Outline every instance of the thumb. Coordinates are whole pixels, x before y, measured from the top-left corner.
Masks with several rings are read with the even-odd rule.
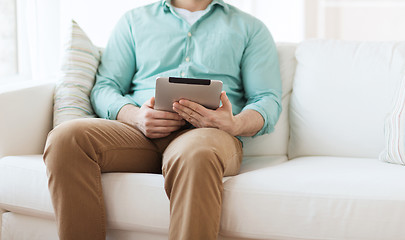
[[[145,102],[145,105],[151,108],[154,108],[155,102],[155,97],[151,97],[148,101]]]
[[[222,107],[226,109],[232,109],[232,105],[228,97],[227,96],[225,91],[222,91],[221,94],[220,98],[222,102],[223,106]]]

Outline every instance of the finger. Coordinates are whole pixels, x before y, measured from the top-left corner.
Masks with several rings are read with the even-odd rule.
[[[185,112],[179,109],[176,109],[174,106],[175,111],[177,111],[179,115],[180,116],[186,121],[192,124],[193,126],[198,127],[200,126],[199,121],[200,120],[198,120],[192,116],[191,116]],[[194,115],[198,116],[198,115],[196,112]]]
[[[145,126],[154,127],[168,127],[177,126],[181,127],[181,126],[185,125],[185,123],[184,119],[178,120],[164,120],[158,119],[156,120],[152,120],[148,122],[144,123],[147,125]]]
[[[191,114],[186,113],[186,112],[179,109],[176,109],[181,117],[184,118],[184,119],[195,127],[199,128],[202,127],[208,127],[205,123],[204,125],[204,120],[203,116],[202,116],[195,112],[192,112],[195,114],[189,113]],[[180,105],[179,103],[178,105]]]
[[[181,126],[175,126],[171,127],[160,127],[148,128],[144,130],[145,137],[146,136],[150,138],[157,138],[164,137],[169,135],[173,132],[179,130]]]
[[[144,103],[144,105],[145,105],[150,108],[154,108],[155,101],[155,97],[151,97],[149,100]]]
[[[173,108],[181,117],[189,122],[191,121],[189,120],[193,118],[196,119],[197,121],[200,120],[203,116],[199,113],[194,111],[194,110],[187,107],[179,103],[174,103],[173,106]]]
[[[153,133],[149,134],[146,134],[145,136],[152,139],[162,138],[167,136],[171,134],[169,133]]]
[[[232,105],[225,91],[222,91],[221,94],[220,98],[221,98],[223,108],[227,109],[231,109],[232,107]]]
[[[194,118],[190,117],[187,117],[190,119],[186,120],[192,125],[197,128],[206,127],[208,126],[203,125],[200,121]]]
[[[154,127],[146,130],[146,133],[149,134],[164,134],[173,132],[181,128],[179,127],[181,126],[172,126],[168,127]]]
[[[192,110],[193,111],[198,113],[203,116],[207,114],[208,109],[199,104],[188,100],[182,99],[178,102],[178,103]]]
[[[153,117],[156,119],[162,119],[171,120],[175,120],[179,121],[183,119],[176,113],[164,111],[155,110],[153,113]]]
[[[143,104],[149,108],[145,113],[145,117],[151,119],[161,119],[176,120],[180,121],[182,118],[176,113],[164,111],[156,110],[150,107],[153,102],[154,104],[154,98],[151,98],[151,99]]]

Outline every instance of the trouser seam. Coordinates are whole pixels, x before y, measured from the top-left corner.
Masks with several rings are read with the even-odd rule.
[[[106,213],[105,212],[106,210],[104,206],[104,201],[102,189],[101,182],[101,170],[97,169],[96,171],[98,196],[99,204],[101,215],[101,221],[100,225],[102,229],[102,236],[105,237],[106,235],[106,216],[105,218]]]

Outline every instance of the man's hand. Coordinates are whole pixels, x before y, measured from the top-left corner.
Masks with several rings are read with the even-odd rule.
[[[154,110],[155,97],[153,97],[146,102],[139,108],[133,105],[128,104],[123,107],[120,111],[117,116],[117,120],[127,123],[134,126],[142,132],[146,137],[153,138],[161,138],[167,136],[171,133],[181,128],[186,122],[176,113]]]
[[[232,114],[232,105],[224,91],[223,90],[220,97],[222,102],[222,106],[215,110],[211,110],[206,108],[201,105],[191,101],[185,100],[181,100],[173,104],[173,108],[181,117],[189,122],[194,126],[198,128],[217,128],[227,132],[234,136],[253,136],[264,126],[264,120],[260,113],[254,110],[249,109],[242,112],[235,116]]]
[[[181,117],[189,122],[194,126],[198,128],[217,128],[227,132],[234,136],[238,135],[237,127],[236,124],[237,122],[232,112],[232,105],[227,96],[223,90],[220,97],[222,102],[222,106],[215,110],[211,110],[206,108],[199,104],[188,100],[183,99],[173,104],[173,108]]]

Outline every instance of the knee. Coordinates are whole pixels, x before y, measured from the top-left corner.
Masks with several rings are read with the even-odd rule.
[[[216,152],[215,148],[214,148],[210,146],[197,146],[199,147],[195,147],[184,153],[182,155],[181,160],[182,158],[184,164],[186,164],[189,168],[196,169],[205,169],[208,167],[215,167],[222,164]]]
[[[72,144],[73,143],[78,143],[74,141],[76,141],[86,134],[86,130],[87,126],[86,121],[80,120],[73,120],[61,124],[52,130],[48,135],[47,139],[46,148],[48,148],[52,145],[53,146],[64,146],[64,148],[69,148]]]
[[[164,158],[162,170],[165,180],[165,190],[168,197],[171,198],[172,190],[176,185],[187,182],[188,186],[201,186],[201,182],[205,186],[211,186],[220,185],[222,182],[222,178],[224,174],[224,167],[217,155],[212,147],[200,145],[189,149],[185,151],[174,154],[167,158]]]
[[[186,148],[187,150],[180,152],[169,157],[163,161],[163,173],[165,174],[170,171],[174,173],[182,172],[186,172],[194,175],[205,174],[214,170],[219,174],[223,173],[224,168],[222,163],[217,154],[215,148],[208,146],[201,145],[199,146],[195,146],[188,148]]]
[[[45,148],[43,157],[44,161],[47,166],[48,170],[56,170],[60,168],[64,168],[64,164],[68,162],[64,158],[71,156],[73,152],[78,151],[82,144],[84,139],[87,132],[86,130],[87,126],[86,121],[80,120],[73,120],[68,122],[63,123],[52,130],[48,135]]]

